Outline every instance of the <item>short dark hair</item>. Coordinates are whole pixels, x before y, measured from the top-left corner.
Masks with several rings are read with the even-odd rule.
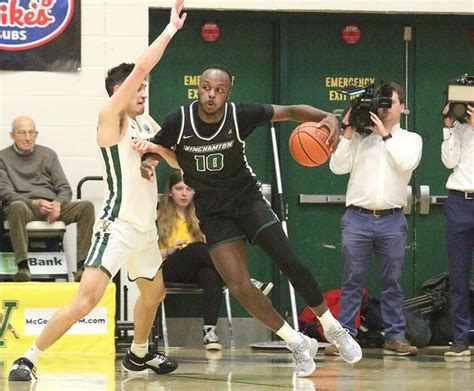
[[[113,95],[113,87],[116,85],[120,85],[130,74],[133,70],[135,65],[134,63],[122,63],[116,67],[110,68],[107,72],[107,76],[105,80],[105,86],[109,97]]]
[[[228,76],[231,84],[232,84],[233,78],[233,77],[230,70],[226,67],[222,65],[218,64],[211,64],[209,65],[208,65],[202,70],[201,75],[208,70],[213,69],[219,70],[225,72]]]
[[[400,104],[404,104],[405,102],[405,92],[403,88],[397,83],[393,81],[387,83],[389,86],[391,91],[393,92],[397,92],[399,98]],[[380,95],[380,85],[376,90],[374,94],[376,96]]]

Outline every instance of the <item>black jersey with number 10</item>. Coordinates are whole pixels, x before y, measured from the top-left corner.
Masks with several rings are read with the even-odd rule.
[[[239,132],[236,110],[236,105],[232,103],[226,103],[222,120],[214,133],[206,136],[199,133],[193,108],[197,101],[189,105],[181,107],[181,126],[175,150],[178,161],[183,170],[186,183],[198,192],[203,191],[227,192],[234,189],[241,192],[242,187],[256,186],[258,182],[252,170],[247,161],[245,153],[245,142]]]

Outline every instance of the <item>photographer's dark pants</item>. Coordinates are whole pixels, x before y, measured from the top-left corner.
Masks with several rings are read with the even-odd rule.
[[[469,301],[470,287],[470,279],[473,256],[474,240],[474,192],[471,195],[473,199],[466,199],[464,193],[454,191],[450,191],[444,206],[446,221],[446,236],[448,255],[449,278],[450,276],[449,287],[450,310],[453,326],[453,342],[459,342],[469,347],[470,313],[470,305]]]
[[[203,288],[203,306],[202,310],[204,325],[216,325],[223,296],[223,281],[214,266],[206,244],[202,242],[194,242],[172,254],[163,262],[163,277],[165,282],[190,283],[196,283]]]

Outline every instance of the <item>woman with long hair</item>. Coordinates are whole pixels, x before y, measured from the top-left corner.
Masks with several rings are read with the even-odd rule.
[[[223,281],[214,266],[205,243],[205,237],[199,227],[199,222],[195,214],[193,200],[194,190],[184,183],[180,171],[175,171],[169,178],[165,191],[160,201],[157,221],[159,233],[159,242],[160,250],[163,260],[163,275],[165,282],[196,283],[203,288],[203,306],[202,310],[204,324],[203,328],[205,348],[209,350],[222,350],[221,345],[215,331],[223,295],[222,293]]]

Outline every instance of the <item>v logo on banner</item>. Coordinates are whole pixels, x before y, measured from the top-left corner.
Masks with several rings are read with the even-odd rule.
[[[20,337],[18,333],[12,326],[10,323],[11,318],[13,313],[13,309],[18,307],[18,302],[12,300],[10,301],[4,300],[1,306],[7,310],[3,313],[0,313],[0,348],[6,347],[6,342],[4,338],[7,331],[11,331],[15,338],[19,339]]]

